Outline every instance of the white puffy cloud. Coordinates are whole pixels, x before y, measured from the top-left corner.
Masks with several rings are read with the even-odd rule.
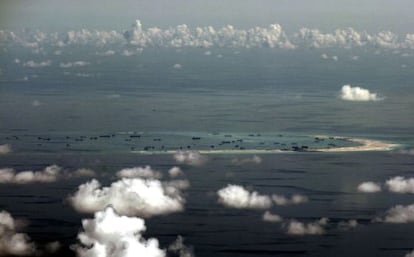
[[[30,255],[35,253],[35,243],[31,242],[29,236],[23,233],[18,233],[16,230],[16,220],[7,212],[3,210],[0,213],[0,255],[16,255],[21,256]]]
[[[368,182],[364,182],[357,186],[358,191],[366,193],[373,193],[380,192],[381,190],[381,185],[377,183],[369,181]]]
[[[284,225],[286,229],[286,233],[290,235],[304,236],[305,235],[321,235],[325,233],[324,225],[325,226],[327,225],[329,220],[326,218],[321,218],[321,219],[315,222],[307,223],[303,223],[296,220],[292,220],[287,223]]]
[[[228,185],[228,186],[217,191],[218,198],[218,202],[228,207],[235,208],[264,209],[268,208],[272,206],[272,200],[270,196],[264,195],[260,195],[257,191],[250,192],[242,186],[238,185]]]
[[[91,170],[87,169],[80,169],[73,172],[69,172],[65,171],[60,167],[56,165],[51,165],[40,171],[22,171],[18,172],[10,168],[6,168],[0,169],[0,183],[13,183],[18,184],[41,183],[51,183],[61,179],[66,179],[74,177],[89,176],[94,176],[95,172]]]
[[[308,198],[305,196],[297,194],[293,195],[290,199],[282,195],[272,194],[274,195],[262,195],[255,191],[251,192],[246,189],[242,186],[238,185],[233,185],[229,184],[228,186],[217,191],[218,198],[218,202],[228,207],[237,208],[264,209],[271,207],[274,204],[283,206],[284,205],[299,204],[307,202]],[[270,213],[266,216],[270,217]]]
[[[397,193],[414,193],[414,178],[406,178],[401,176],[397,176],[386,181],[385,184],[385,185],[389,191]]]
[[[170,169],[168,171],[170,177],[173,178],[184,175],[183,170],[182,172],[181,168],[175,166]]]
[[[256,164],[260,164],[262,162],[262,158],[256,155],[252,156],[254,157],[248,158],[236,158],[232,159],[232,163],[236,164],[237,165],[250,164],[248,163]]]
[[[202,165],[207,161],[207,157],[202,155],[197,151],[190,151],[178,150],[174,155],[174,159],[179,163],[183,163],[189,165],[198,166]]]
[[[0,155],[8,154],[8,153],[12,152],[12,149],[10,145],[8,144],[2,144],[4,145],[0,145]]]
[[[266,211],[263,215],[262,217],[263,221],[270,222],[279,222],[283,221],[283,218],[280,216],[276,214],[272,214],[270,211]]]
[[[91,64],[89,62],[81,61],[76,61],[74,62],[61,63],[60,62],[59,67],[64,68],[81,67],[87,66]]]
[[[305,196],[297,194],[293,195],[292,195],[291,199],[288,198],[282,195],[273,194],[272,197],[273,202],[277,205],[282,205],[299,204],[308,202],[308,198]]]
[[[381,100],[377,95],[376,93],[372,93],[368,90],[360,87],[353,87],[350,85],[344,85],[341,90],[341,98],[342,100],[351,101],[376,101]]]
[[[37,183],[35,182],[44,183],[48,183],[56,181],[60,175],[62,168],[56,165],[52,165],[47,167],[41,171],[25,171],[17,172],[11,168],[0,169],[0,183],[15,183],[20,184]]]
[[[94,179],[84,184],[80,185],[75,194],[69,197],[69,201],[76,210],[82,212],[91,213],[103,210],[110,205],[119,213],[123,215],[147,217],[155,215],[165,214],[182,211],[184,208],[185,199],[181,196],[181,190],[172,184],[164,183],[158,180],[137,178],[124,178],[115,182],[108,187],[102,187],[100,183]]]
[[[162,177],[162,176],[161,172],[153,170],[150,166],[146,165],[148,166],[142,167],[126,168],[121,170],[116,173],[117,176],[121,178],[154,178],[158,179]]]
[[[36,62],[32,60],[28,61],[24,63],[23,64],[24,67],[35,68],[41,68],[45,67],[50,66],[52,62],[49,60],[40,62]]]
[[[397,176],[387,180],[384,184],[384,188],[391,192],[398,193],[414,193],[414,178],[406,178],[402,176]],[[374,193],[382,191],[381,184],[373,182],[362,182],[358,187],[358,191],[363,192],[370,193]]]
[[[391,223],[407,223],[414,222],[414,204],[405,206],[401,205],[398,205],[386,211],[384,217],[379,217],[374,219],[374,221],[380,222]]]
[[[73,247],[79,257],[123,257],[134,256],[157,257],[166,257],[165,251],[160,249],[158,240],[154,238],[147,239],[143,238],[142,234],[146,229],[145,222],[142,218],[121,216],[111,207],[108,207],[94,214],[94,219],[86,219],[82,220],[83,231],[78,234],[79,244]]]

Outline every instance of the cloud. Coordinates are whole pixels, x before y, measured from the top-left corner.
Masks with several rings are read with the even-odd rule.
[[[111,50],[108,50],[104,52],[97,52],[96,55],[101,56],[111,56],[115,55],[115,51]]]
[[[327,60],[325,59],[329,59],[329,56],[325,53],[324,52],[321,56],[321,58]]]
[[[386,211],[384,217],[379,217],[374,219],[373,221],[375,222],[396,223],[409,223],[414,222],[414,204],[406,206],[400,205],[398,205]]]
[[[10,145],[8,144],[2,144],[4,145],[0,145],[0,155],[4,155],[12,152],[12,149]]]
[[[42,105],[42,103],[40,101],[36,100],[35,100],[30,104],[34,107],[38,107]]]
[[[154,238],[146,239],[142,235],[146,230],[145,222],[142,218],[121,216],[111,207],[108,207],[103,210],[95,213],[93,219],[86,219],[82,220],[83,231],[78,234],[79,244],[75,245],[73,248],[79,257],[110,257],[133,256],[158,257],[166,257],[165,251],[160,249],[158,240]]]
[[[119,213],[123,215],[134,216],[148,217],[156,215],[167,214],[184,210],[185,199],[181,195],[181,189],[171,184],[162,183],[160,180],[136,178],[124,178],[115,182],[108,187],[102,187],[100,183],[95,179],[79,186],[75,194],[69,197],[69,201],[77,211],[82,212],[91,213],[104,210],[107,206],[111,205]]]
[[[168,172],[170,177],[173,178],[184,175],[183,171],[178,167],[175,166],[171,168],[171,170],[170,168]]]
[[[57,241],[55,241],[53,242],[47,243],[45,246],[45,251],[50,254],[55,253],[62,247],[61,243]]]
[[[338,223],[338,228],[342,230],[348,230],[356,228],[358,225],[358,221],[354,219],[350,220],[345,222],[346,221],[343,221]]]
[[[401,176],[397,176],[386,181],[385,184],[385,185],[389,191],[397,193],[414,193],[414,178],[406,178]]]
[[[359,31],[353,28],[338,28],[330,32],[326,32],[313,28],[302,28],[296,32],[288,35],[280,24],[271,24],[267,26],[242,29],[229,25],[222,27],[205,26],[192,28],[185,24],[170,26],[165,29],[155,27],[145,28],[140,21],[136,20],[132,26],[125,32],[111,30],[105,31],[82,29],[69,31],[62,33],[24,30],[19,32],[0,30],[0,38],[2,42],[15,44],[39,52],[48,47],[59,47],[91,45],[96,47],[113,46],[122,46],[126,43],[142,48],[152,47],[177,48],[191,47],[196,48],[211,48],[215,47],[226,48],[278,48],[285,49],[308,48],[317,48],[321,49],[332,48],[348,49],[353,48],[376,49],[414,49],[414,34],[404,34],[398,35],[390,31],[383,31],[376,33],[369,33],[365,31]]]
[[[124,49],[121,54],[124,56],[128,57],[138,55],[142,53],[143,52],[143,48],[135,48],[137,49],[133,50]]]
[[[44,183],[48,183],[56,181],[60,175],[61,171],[61,167],[54,165],[46,167],[43,171],[25,171],[17,172],[11,168],[0,169],[0,183],[13,183],[20,184],[37,183],[35,182]]]
[[[329,220],[326,218],[321,218],[321,219],[315,222],[307,223],[303,223],[296,220],[292,220],[285,224],[284,225],[286,229],[286,233],[290,235],[302,236],[307,235],[321,235],[325,233],[324,225],[325,226],[327,225]]]
[[[50,66],[52,62],[49,60],[41,62],[36,62],[32,60],[31,60],[29,61],[28,61],[24,63],[23,64],[24,67],[35,68],[40,68]]]
[[[61,63],[60,62],[59,67],[64,68],[81,67],[87,66],[91,64],[89,62],[81,61],[77,61],[75,62]]]
[[[110,44],[117,44],[122,43],[122,34],[116,31],[96,31],[98,30],[91,31],[86,29],[82,29],[78,31],[70,31],[64,34],[64,39],[60,38],[57,40],[55,40],[55,44],[62,46],[69,45],[89,45],[102,46]]]
[[[376,101],[381,100],[377,95],[376,93],[370,93],[370,91],[366,89],[359,87],[353,87],[350,85],[344,85],[341,90],[341,99],[347,101]]]
[[[93,75],[89,73],[76,73],[75,75],[76,77],[80,77],[85,78],[92,77]]]
[[[185,47],[243,47],[247,48],[256,47],[283,48],[293,49],[294,46],[288,39],[280,24],[272,24],[265,28],[257,27],[245,30],[241,29],[236,29],[230,25],[220,28],[215,28],[211,26],[203,27],[197,27],[193,30],[189,28],[186,24],[179,25],[175,27],[171,27],[165,30],[156,27],[145,30],[138,19],[131,28],[123,34],[129,44],[144,47],[172,47],[176,48]]]
[[[270,211],[266,211],[263,215],[262,217],[263,221],[270,222],[282,222],[283,220],[284,219],[280,216],[276,214],[272,214]]]
[[[414,251],[411,252],[406,254],[405,257],[414,257]]]
[[[184,240],[183,237],[179,236],[178,236],[175,242],[174,242],[168,247],[168,251],[173,253],[177,256],[182,257],[191,257],[195,256],[193,251],[192,247],[189,247],[184,244]]]
[[[268,208],[272,206],[272,202],[271,197],[265,195],[261,195],[256,192],[250,192],[243,187],[238,185],[228,185],[228,186],[217,191],[218,198],[218,202],[228,207],[242,209],[240,208],[257,209],[264,209]]]
[[[359,185],[358,186],[358,191],[366,193],[373,193],[380,192],[381,190],[381,185],[377,183],[368,181],[370,182],[364,182]]]
[[[173,68],[176,69],[181,69],[182,67],[182,65],[177,63],[173,65]]]
[[[158,179],[162,177],[162,174],[158,171],[153,170],[150,166],[146,165],[148,166],[142,167],[126,168],[121,170],[116,173],[117,176],[121,178],[154,178]]]
[[[38,171],[22,171],[18,172],[10,168],[6,168],[0,169],[0,183],[26,184],[33,183],[51,183],[61,179],[68,179],[74,177],[91,176],[95,176],[95,172],[91,170],[87,169],[80,169],[74,172],[69,172],[65,171],[60,167],[56,165],[47,166],[44,170]]]
[[[197,166],[203,165],[203,164],[207,162],[207,157],[206,157],[202,155],[197,151],[187,151],[179,150],[181,151],[177,151],[174,155],[174,159],[179,163],[183,163],[188,165]]]
[[[67,178],[76,177],[92,177],[97,175],[95,171],[90,169],[81,168],[73,172],[69,173],[65,173],[65,175]]]
[[[0,213],[0,255],[17,255],[22,256],[34,254],[35,250],[35,244],[31,242],[29,236],[23,233],[18,233],[16,230],[16,225],[17,221],[7,212],[3,210]]]
[[[397,176],[387,180],[384,184],[384,186],[388,191],[396,193],[414,193],[414,178],[406,178],[402,176]],[[365,183],[361,183],[358,187],[358,191],[363,192],[370,193],[374,193],[382,191],[381,186],[379,183],[371,182],[363,182]]]
[[[291,197],[291,199],[289,199],[286,197],[281,195],[273,194],[272,197],[273,202],[277,205],[282,205],[280,206],[294,204],[299,204],[308,202],[308,198],[305,196],[296,194]]]
[[[236,164],[237,165],[249,164],[250,163],[254,164],[258,164],[262,163],[262,158],[256,155],[252,156],[254,157],[248,158],[241,158],[243,159],[236,158],[232,159],[232,163]]]

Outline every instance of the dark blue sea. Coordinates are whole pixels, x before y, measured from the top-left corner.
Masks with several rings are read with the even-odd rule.
[[[81,168],[94,169],[101,184],[107,186],[117,180],[116,172],[124,168],[150,165],[168,178],[167,171],[175,165],[181,168],[190,184],[184,192],[185,208],[180,212],[145,218],[147,229],[143,236],[157,238],[165,250],[180,234],[197,257],[307,256],[316,257],[383,256],[404,256],[414,249],[414,225],[412,221],[401,223],[375,222],[375,218],[381,217],[393,206],[414,204],[413,194],[392,192],[364,193],[357,190],[358,185],[367,181],[382,183],[395,176],[414,177],[414,58],[409,51],[352,49],[243,49],[221,48],[203,49],[146,49],[137,56],[114,55],[109,57],[96,55],[96,49],[85,47],[66,47],[61,55],[53,55],[54,48],[40,56],[20,47],[10,47],[0,55],[0,145],[9,145],[12,151],[0,155],[0,168],[37,171],[54,164],[70,172]],[[29,222],[23,232],[39,245],[58,240],[62,246],[55,256],[76,256],[69,246],[78,242],[77,235],[82,229],[81,219],[91,218],[93,214],[77,213],[66,199],[91,178],[77,177],[48,183],[0,184],[0,208]],[[224,207],[218,200],[217,191],[229,184],[239,185],[262,194],[305,195],[309,200],[304,204],[282,206],[274,205],[267,209],[239,209]],[[262,216],[266,210],[283,217],[285,221],[296,220],[305,223],[314,222],[324,217],[330,219],[321,235],[292,235],[287,233],[286,224],[264,222]],[[317,150],[358,144],[335,137],[368,139],[397,144],[396,148],[380,151],[359,151],[323,152]],[[378,101],[346,101],[340,98],[342,85],[360,86],[378,94]],[[180,150],[191,151],[205,150],[206,161],[196,166],[177,162],[172,152]],[[15,60],[51,60],[51,65],[40,68],[24,67]],[[89,62],[84,66],[63,69],[59,64],[76,61]],[[345,229],[340,225],[356,219],[358,226]],[[257,155],[261,162],[236,162]],[[337,60],[320,58],[324,54],[337,56]],[[279,151],[261,152],[257,149]],[[323,140],[318,135],[327,136]]]

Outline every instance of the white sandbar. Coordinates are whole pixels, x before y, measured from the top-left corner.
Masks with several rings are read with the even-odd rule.
[[[390,143],[378,140],[367,139],[361,138],[352,138],[338,137],[334,137],[334,139],[339,140],[345,140],[361,144],[357,146],[349,146],[329,148],[323,148],[313,149],[313,150],[321,152],[347,152],[370,151],[389,151],[394,149],[395,148],[401,146],[398,144]],[[318,136],[316,137],[323,138],[327,138],[327,136]]]

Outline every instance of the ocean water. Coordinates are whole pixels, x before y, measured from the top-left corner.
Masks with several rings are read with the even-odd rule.
[[[51,66],[35,69],[16,64],[15,59],[25,60],[34,58],[27,50],[16,47],[2,53],[0,60],[0,144],[9,144],[14,151],[0,156],[0,168],[13,168],[17,170],[41,170],[54,163],[71,172],[84,167],[96,171],[102,184],[107,185],[116,180],[115,173],[123,168],[149,165],[167,176],[168,169],[179,165],[191,185],[185,192],[185,211],[145,219],[147,227],[144,237],[156,237],[162,248],[167,248],[180,234],[198,257],[226,256],[403,256],[413,250],[414,226],[411,222],[398,224],[372,221],[394,206],[413,204],[412,194],[393,193],[386,190],[372,194],[357,192],[358,185],[366,181],[383,182],[395,176],[411,177],[414,172],[414,100],[414,58],[401,52],[346,49],[339,50],[211,49],[206,56],[206,49],[146,49],[138,56],[97,56],[94,49],[86,47],[69,48],[61,55],[55,56],[52,49],[41,58],[53,60]],[[63,245],[55,256],[76,256],[69,246],[76,243],[82,220],[91,214],[76,213],[66,199],[90,178],[75,178],[51,183],[17,184],[0,184],[0,208],[30,222],[24,231],[38,244],[58,240]],[[299,205],[274,206],[267,210],[284,217],[285,223],[265,223],[261,218],[265,210],[227,208],[218,202],[217,191],[229,184],[241,185],[262,194],[305,195],[310,201]],[[318,135],[365,138],[399,144],[396,149],[389,151],[338,152],[292,151],[292,146],[307,146],[313,149],[356,145],[350,141],[328,138],[322,142],[315,140]],[[207,161],[202,165],[195,166],[177,163],[170,151],[211,149],[231,150],[243,148],[247,153],[232,153],[206,154]],[[323,217],[330,218],[323,235],[287,235],[286,222],[293,219],[303,222],[314,222]],[[381,101],[351,102],[340,99],[340,89],[345,84],[360,86],[378,94]],[[252,157],[256,149],[276,149],[284,151],[257,155],[262,159],[260,163],[234,161]],[[63,69],[58,63],[78,60],[89,62],[88,66]],[[356,219],[358,226],[346,229],[340,224]],[[339,56],[337,61],[321,59],[323,53]]]

